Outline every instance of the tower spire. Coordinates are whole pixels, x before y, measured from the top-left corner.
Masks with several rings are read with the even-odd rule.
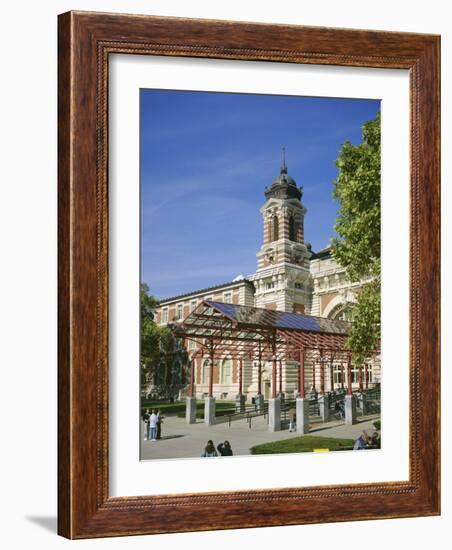
[[[282,147],[282,152],[281,169],[281,173],[283,173],[287,174],[287,168],[285,154],[285,147]]]

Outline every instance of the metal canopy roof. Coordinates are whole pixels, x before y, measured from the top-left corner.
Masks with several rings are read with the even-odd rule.
[[[206,301],[206,304],[236,322],[242,325],[259,325],[263,328],[265,327],[283,330],[288,330],[310,332],[320,332],[326,334],[331,334],[348,335],[350,328],[350,323],[345,321],[337,320],[294,313],[290,313],[279,311],[218,302]]]
[[[345,343],[351,326],[348,322],[247,306],[204,300],[191,312],[181,324],[172,324],[171,328],[175,336],[187,340],[195,341],[197,349],[194,355],[206,352],[218,354],[227,354],[232,357],[255,358],[268,360],[275,356],[279,359],[297,360],[300,349],[304,349],[314,358],[322,357],[327,360],[344,358],[346,354]]]

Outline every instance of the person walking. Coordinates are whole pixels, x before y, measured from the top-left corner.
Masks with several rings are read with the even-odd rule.
[[[156,411],[157,417],[157,429],[156,440],[161,439],[161,431],[163,420],[163,416],[160,409],[157,409],[157,413]]]
[[[218,444],[217,449],[221,456],[233,456],[233,452],[230,444],[228,440],[223,441],[225,442]]]
[[[150,440],[154,442],[156,441],[157,431],[157,424],[158,418],[155,410],[153,410],[151,415],[150,416],[149,420],[150,436]]]
[[[142,419],[145,424],[144,437],[144,439],[145,441],[149,439],[149,417],[150,419],[149,409],[146,409],[142,416]]]
[[[212,440],[209,440],[201,457],[217,457],[218,455]]]

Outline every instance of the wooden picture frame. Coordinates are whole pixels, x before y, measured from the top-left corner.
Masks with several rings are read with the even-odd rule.
[[[439,363],[440,143],[440,76],[440,37],[431,35],[338,29],[81,12],[70,12],[59,16],[58,193],[59,224],[58,265],[59,314],[58,319],[58,424],[58,533],[69,538],[81,538],[252,527],[433,515],[440,514],[440,378]],[[109,55],[115,53],[195,57],[363,67],[408,69],[410,73],[411,140],[410,157],[410,447],[409,481],[143,497],[109,497],[108,484],[108,69]]]

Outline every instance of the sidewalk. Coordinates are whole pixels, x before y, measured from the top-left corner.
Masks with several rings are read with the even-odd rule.
[[[225,440],[230,441],[234,455],[250,455],[250,448],[258,444],[271,442],[300,436],[296,433],[289,433],[287,429],[277,432],[269,432],[266,421],[263,417],[254,418],[251,430],[245,420],[236,420],[228,428],[228,423],[221,423],[211,426],[207,426],[199,419],[196,424],[186,424],[185,419],[174,416],[166,416],[162,428],[162,439],[155,442],[144,441],[144,423],[142,423],[141,459],[158,459],[200,457],[208,440],[212,439],[215,445]],[[365,416],[355,425],[346,425],[337,420],[329,423],[312,425],[310,434],[320,436],[356,439],[364,429],[370,433],[374,432],[373,422],[380,415]]]

